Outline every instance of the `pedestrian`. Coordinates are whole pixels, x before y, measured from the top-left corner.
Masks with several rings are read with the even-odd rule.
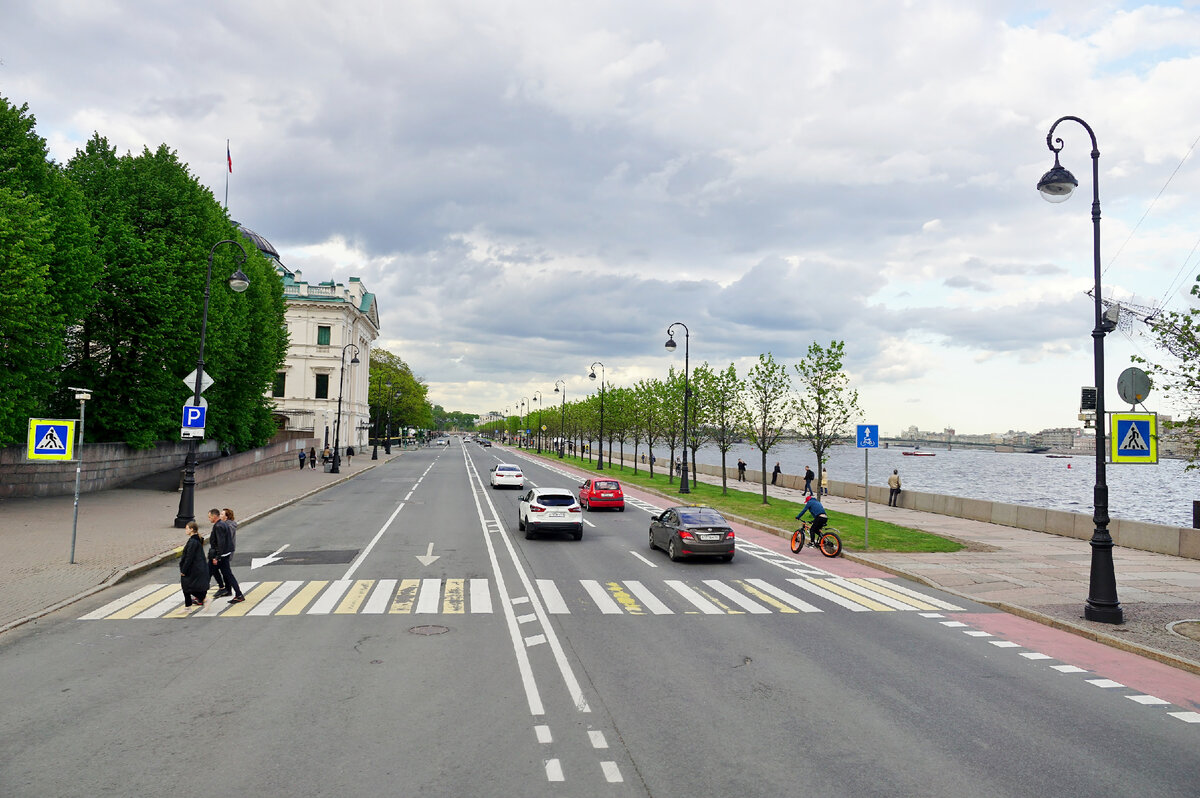
[[[326,445],[323,451],[323,464],[328,464],[332,457],[332,451],[330,447]]]
[[[347,466],[351,465],[351,460],[355,453],[354,447],[349,445],[346,449]]]
[[[681,460],[678,456],[675,460],[674,469],[677,476],[681,474],[682,465]]]
[[[813,495],[812,488],[812,482],[815,478],[815,475],[810,466],[805,466],[804,485],[804,494],[811,496]]]
[[[829,494],[828,485],[829,487],[829,482],[827,468],[821,468],[821,475],[820,484],[821,494],[824,496]]]
[[[316,452],[315,447],[310,447],[309,456],[310,469],[315,471],[316,467]]]
[[[229,516],[229,521],[224,520],[220,510],[214,508],[209,510],[209,520],[213,525],[210,540],[210,565],[219,569],[224,587],[213,595],[213,599],[233,595],[229,603],[237,603],[245,600],[238,583],[231,570],[230,559],[235,550],[236,523],[233,519],[232,511],[225,509]]]
[[[646,464],[646,454],[642,452],[641,457],[641,462],[642,464]]]
[[[777,462],[774,467],[772,474],[771,484],[776,486],[778,477],[781,473],[781,466],[779,462]]]
[[[180,579],[186,608],[192,606],[193,602],[200,607],[204,607],[210,579],[209,568],[204,552],[203,541],[197,524],[194,520],[186,523],[188,537],[184,546],[179,566],[181,575]]]
[[[901,492],[901,480],[898,474],[898,470],[894,469],[893,474],[888,477],[888,485],[890,489],[888,502],[889,506],[898,506],[898,499]]]
[[[306,463],[306,453],[304,449],[300,449],[298,454],[299,460],[299,467],[302,472]]]
[[[743,458],[739,458],[737,464],[738,477],[738,481],[745,481],[746,471],[747,465]]]

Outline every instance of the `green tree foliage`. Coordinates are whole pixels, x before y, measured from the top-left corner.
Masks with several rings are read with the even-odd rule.
[[[1191,450],[1188,457],[1188,470],[1200,468],[1200,306],[1183,311],[1173,311],[1160,315],[1150,327],[1155,344],[1166,352],[1165,358],[1157,363],[1134,355],[1133,360],[1146,366],[1156,389],[1161,389],[1166,400],[1183,410],[1185,416],[1167,423],[1166,428],[1180,434],[1182,438],[1190,442]],[[1190,291],[1192,297],[1200,301],[1200,274]]]
[[[830,447],[851,433],[851,424],[860,414],[857,390],[849,389],[849,377],[843,372],[844,341],[831,341],[827,348],[815,342],[810,345],[805,358],[794,366],[799,381],[800,395],[796,405],[796,418],[800,437],[808,442],[817,459],[818,477],[823,473],[825,455]]]
[[[386,414],[390,410],[393,432],[402,428],[413,428],[420,429],[437,427],[439,419],[435,418],[435,409],[427,400],[428,389],[423,380],[415,375],[407,363],[400,357],[384,349],[376,348],[370,352],[369,401],[373,417]],[[439,404],[440,420],[443,424],[449,419]]]
[[[722,493],[727,494],[727,480],[726,455],[741,436],[743,416],[740,410],[742,397],[745,391],[745,381],[738,377],[735,365],[731,362],[728,368],[722,371],[712,371],[705,362],[703,372],[696,370],[703,376],[697,381],[706,398],[707,418],[711,439],[721,453],[722,483]]]
[[[744,422],[750,442],[761,451],[762,502],[767,505],[767,453],[783,439],[785,429],[791,421],[795,412],[793,402],[790,396],[791,386],[786,367],[775,362],[771,353],[759,356],[759,361],[749,372],[746,379]]]

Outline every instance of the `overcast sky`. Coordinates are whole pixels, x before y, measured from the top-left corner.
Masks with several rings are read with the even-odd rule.
[[[274,243],[284,263],[311,282],[357,276],[379,297],[382,346],[406,359],[446,409],[479,412],[511,408],[540,388],[550,405],[559,378],[571,400],[596,387],[585,378],[592,361],[603,361],[608,382],[626,385],[683,364],[683,341],[673,356],[662,347],[671,321],[689,326],[691,362],[747,369],[762,351],[794,364],[812,341],[846,340],[848,370],[867,421],[890,434],[908,426],[968,433],[1078,425],[1079,386],[1092,385],[1091,139],[1079,124],[1064,121],[1062,162],[1081,182],[1076,197],[1055,206],[1041,200],[1035,183],[1054,164],[1045,136],[1058,116],[1078,115],[1094,128],[1099,142],[1104,293],[1183,310],[1199,267],[1200,156],[1190,150],[1200,134],[1200,3],[974,1],[801,3],[780,1],[596,2],[155,2],[4,0],[0,4],[0,95],[31,108],[56,160],[67,161],[96,130],[122,153],[167,143],[223,201],[226,139],[231,140],[230,215]],[[1134,352],[1163,358],[1142,336],[1117,334],[1107,337],[1109,409],[1121,409],[1114,383]]]

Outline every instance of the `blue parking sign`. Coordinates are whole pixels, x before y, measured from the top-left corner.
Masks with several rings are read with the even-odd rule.
[[[862,424],[857,426],[857,448],[878,448],[878,442],[879,438],[878,425],[870,425]]]

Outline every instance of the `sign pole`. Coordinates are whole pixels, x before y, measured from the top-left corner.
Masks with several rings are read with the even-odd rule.
[[[865,470],[864,479],[864,549],[869,548],[869,452],[870,448],[864,448],[864,466]]]
[[[77,534],[77,528],[81,482],[81,469],[83,457],[85,413],[86,394],[79,394],[80,406],[80,418],[77,449],[76,474],[74,498],[74,510],[70,556],[69,564],[75,564],[75,553]]]

